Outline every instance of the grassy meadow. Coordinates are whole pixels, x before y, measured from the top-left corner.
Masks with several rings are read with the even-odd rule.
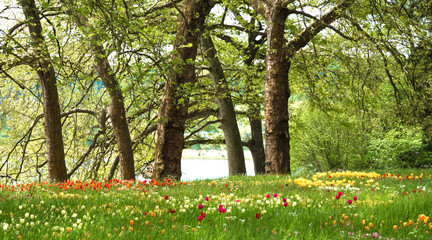
[[[422,169],[420,170],[393,170],[389,172],[357,172],[349,171],[320,173],[292,177],[269,175],[250,177],[245,176],[189,182],[174,182],[169,180],[162,182],[152,180],[133,183],[125,181],[92,182],[71,181],[60,184],[34,183],[1,186],[0,197],[0,239],[365,239],[369,238],[386,239],[432,239],[432,222],[429,218],[432,214],[432,169]]]

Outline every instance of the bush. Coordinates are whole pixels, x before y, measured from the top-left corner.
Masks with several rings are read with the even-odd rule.
[[[348,168],[352,169],[365,168],[365,164],[361,163],[365,154],[366,142],[364,135],[358,126],[361,126],[355,119],[341,112],[334,112],[329,115],[320,110],[307,106],[302,106],[292,111],[290,132],[291,136],[291,152],[292,162],[296,165],[303,167],[308,166],[317,171],[325,171],[340,168]]]
[[[377,168],[420,167],[419,164],[424,157],[427,157],[423,151],[422,134],[420,129],[398,126],[387,131],[381,131],[376,133],[374,137],[370,139],[367,149],[368,153],[366,157],[371,167]]]

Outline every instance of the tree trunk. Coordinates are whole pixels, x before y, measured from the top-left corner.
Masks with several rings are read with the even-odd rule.
[[[221,126],[225,139],[227,150],[229,170],[229,175],[246,174],[246,171],[244,155],[240,133],[238,127],[235,110],[229,91],[227,82],[220,61],[216,55],[217,53],[212,40],[210,36],[206,35],[201,37],[201,44],[203,48],[204,54],[209,66],[209,74],[216,92],[216,102],[219,108],[219,118],[221,122]]]
[[[22,0],[21,3],[25,16],[28,21],[28,28],[33,42],[35,58],[37,62],[35,66],[42,88],[43,100],[44,122],[44,126],[46,138],[48,162],[48,172],[50,181],[61,182],[68,179],[67,171],[65,161],[65,156],[62,135],[62,127],[61,123],[59,99],[56,83],[56,76],[54,68],[51,62],[49,53],[45,43],[38,10],[36,7],[34,0]]]
[[[290,147],[289,142],[290,138],[289,133],[288,99],[290,95],[288,79],[289,70],[292,58],[297,51],[303,47],[315,36],[322,30],[343,14],[345,9],[351,6],[354,0],[341,0],[336,6],[309,25],[294,37],[287,44],[284,39],[285,21],[290,11],[284,4],[288,4],[290,1],[273,0],[269,3],[258,0],[251,0],[252,7],[266,19],[268,27],[267,33],[266,71],[265,88],[265,116],[266,122],[265,126],[266,144],[266,173],[290,174],[290,157],[289,153]]]
[[[284,48],[285,42],[284,33],[285,27],[285,23],[288,13],[287,8],[282,8],[275,4],[274,9],[270,10],[272,12],[270,21],[267,21],[267,41],[266,64],[265,89],[265,132],[266,142],[265,155],[266,153],[265,169],[267,173],[272,173],[281,174],[285,173],[290,174],[290,157],[289,153],[290,149],[289,141],[290,139],[288,121],[288,100],[290,93],[288,78],[288,74],[290,66],[290,60],[287,56],[286,49]]]
[[[161,179],[172,178],[178,180],[181,178],[181,157],[184,144],[184,139],[185,121],[188,110],[189,97],[187,95],[187,89],[188,85],[192,85],[196,83],[195,67],[194,62],[196,58],[198,45],[201,33],[201,29],[207,16],[214,4],[214,1],[202,0],[185,0],[183,4],[183,11],[181,15],[174,45],[174,54],[172,58],[173,70],[168,76],[165,86],[161,105],[158,115],[157,141],[156,146],[154,176],[157,179]]]
[[[97,72],[104,85],[108,90],[110,98],[109,116],[113,126],[118,148],[121,174],[121,180],[135,180],[135,173],[132,143],[128,126],[124,104],[124,98],[119,84],[115,77],[107,58],[106,53],[102,46],[96,44],[98,40],[95,34],[93,39],[92,37],[91,45],[95,59]]]
[[[265,156],[264,143],[262,135],[262,124],[260,116],[260,107],[256,106],[254,110],[255,111],[255,115],[249,118],[250,125],[251,129],[251,139],[249,142],[249,148],[252,154],[252,156],[254,164],[254,170],[256,175],[265,173]]]

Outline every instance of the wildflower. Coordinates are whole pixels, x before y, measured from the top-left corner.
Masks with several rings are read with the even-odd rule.
[[[9,225],[8,223],[3,223],[3,230],[6,231],[8,229]]]
[[[287,198],[283,198],[283,202],[287,202]]]
[[[207,202],[209,199],[208,195],[205,199]]]
[[[146,216],[147,214],[147,212],[143,212],[143,215]]]
[[[289,203],[285,202],[283,204],[286,208],[288,204]]]
[[[69,227],[68,227],[66,230],[67,234],[68,233],[73,229]]]
[[[261,214],[260,213],[256,213],[256,217],[258,220],[261,216]]]
[[[175,213],[175,210],[174,209],[170,209],[170,213],[173,214]],[[153,217],[153,214],[152,215]]]
[[[269,198],[270,198],[270,194],[267,194],[266,197]]]
[[[340,199],[340,195],[336,195],[336,198],[337,200]]]
[[[203,205],[201,204],[197,206],[199,207],[197,208],[202,209],[203,207]]]
[[[130,225],[133,226],[134,224],[134,220],[130,220]]]
[[[167,200],[169,197],[170,196],[166,195],[163,197]]]
[[[354,196],[353,199],[355,201],[357,201],[358,197],[357,199],[357,196]]]
[[[203,216],[199,216],[198,219],[200,221],[204,220],[203,219]]]
[[[66,210],[62,210],[61,213],[61,214],[66,215],[67,213],[67,211]]]
[[[276,192],[274,195],[275,199],[278,195]]]
[[[393,228],[395,230],[397,230],[397,225],[394,225]]]
[[[341,196],[343,195],[343,192],[338,192],[338,195]]]
[[[349,205],[352,204],[352,200],[349,200],[347,201]]]
[[[25,220],[26,219],[20,219],[20,224],[24,224]]]

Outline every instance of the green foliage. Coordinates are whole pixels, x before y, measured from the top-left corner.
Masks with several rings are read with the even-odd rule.
[[[385,168],[387,169],[403,167],[421,167],[427,163],[431,164],[430,153],[423,151],[424,145],[422,141],[423,136],[422,135],[421,129],[398,126],[387,131],[375,131],[368,143],[367,150],[366,160],[371,167],[376,168]]]
[[[340,168],[357,168],[366,167],[361,164],[366,144],[365,137],[360,128],[357,120],[341,112],[328,114],[318,109],[315,109],[306,103],[298,103],[292,111],[290,131],[291,139],[291,155],[293,163],[298,166],[305,166],[320,171],[325,171]]]

